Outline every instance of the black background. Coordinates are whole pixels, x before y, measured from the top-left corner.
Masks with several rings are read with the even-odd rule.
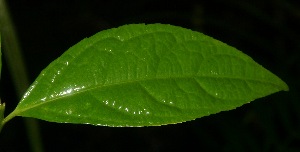
[[[256,61],[284,80],[290,86],[290,91],[277,93],[267,97],[262,98],[231,111],[223,112],[193,121],[180,124],[157,127],[131,128],[114,128],[86,125],[62,124],[39,121],[45,152],[60,151],[159,151],[187,151],[191,149],[198,151],[299,151],[300,135],[299,71],[300,53],[300,7],[296,0],[217,0],[205,1],[175,0],[171,1],[163,0],[125,0],[121,1],[113,0],[108,1],[92,0],[9,0],[7,2],[21,45],[31,82],[38,76],[39,72],[71,46],[83,39],[105,29],[132,23],[165,23],[180,26],[204,33],[237,48],[250,56]],[[27,135],[22,118],[14,118],[4,127],[0,136],[0,152],[31,151],[28,142],[31,135]],[[2,69],[1,95],[2,101],[7,105],[6,114],[12,111],[19,100],[16,96],[5,60]]]

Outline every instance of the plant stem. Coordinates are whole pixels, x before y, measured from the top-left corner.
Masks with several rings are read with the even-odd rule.
[[[5,107],[5,103],[2,104],[1,102],[1,98],[0,101],[0,134],[3,127],[4,123],[5,124],[3,120],[4,120],[4,115]]]
[[[15,32],[14,27],[11,21],[10,16],[8,11],[4,0],[0,0],[0,28],[2,36],[2,38],[5,49],[3,49],[6,60],[10,70],[11,75],[13,78],[14,83],[19,99],[22,95],[27,89],[29,85],[29,81],[24,62],[20,47],[19,46],[18,40]],[[31,148],[31,151],[36,152],[42,152],[42,144],[39,131],[39,127],[37,121],[35,120],[29,119],[27,118],[23,120],[25,120],[25,124]],[[9,120],[15,116],[13,115],[8,115],[13,117],[11,117],[0,122],[1,124],[0,128],[1,127]]]
[[[4,124],[3,122],[5,109],[5,103],[2,104],[1,101],[1,97],[0,100],[0,134]],[[1,77],[2,63],[2,57],[1,59],[2,54],[1,47],[1,29],[0,32],[0,79]]]

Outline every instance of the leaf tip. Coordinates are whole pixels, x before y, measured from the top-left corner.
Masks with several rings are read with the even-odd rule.
[[[289,91],[289,87],[284,81],[283,84],[283,91]]]

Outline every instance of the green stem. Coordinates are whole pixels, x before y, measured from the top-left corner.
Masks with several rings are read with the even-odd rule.
[[[5,103],[2,104],[1,102],[1,98],[0,100],[0,134],[1,132],[1,131],[5,123],[4,120],[4,115],[5,107]]]
[[[1,120],[2,127],[10,120],[16,116],[14,112],[11,113],[7,116]],[[2,104],[3,106],[2,105],[3,110],[3,114],[4,113],[5,103]],[[1,113],[1,103],[0,105],[0,111]]]
[[[19,99],[27,89],[29,85],[29,81],[25,65],[17,37],[15,32],[14,27],[11,21],[10,16],[8,11],[4,0],[0,0],[0,28],[2,36],[3,44],[6,49],[3,49],[4,53],[4,57],[5,57],[12,77],[13,78],[14,83]],[[31,119],[25,118],[25,124],[29,141],[31,147],[31,151],[36,152],[42,152],[42,144],[37,121]],[[16,116],[13,112],[5,118],[0,122],[1,129],[5,123],[11,119]],[[4,113],[4,108],[3,111]]]
[[[3,122],[5,109],[5,103],[2,104],[1,102],[1,98],[0,101],[0,134],[4,124]],[[1,30],[0,32],[0,79],[1,77],[2,64],[2,60],[1,56],[2,58],[2,53],[1,48],[2,50],[1,46],[2,48],[1,41]]]

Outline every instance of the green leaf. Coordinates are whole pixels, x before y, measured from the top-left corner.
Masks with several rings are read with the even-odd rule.
[[[45,69],[41,73],[25,94],[13,114],[17,116],[33,117],[53,122],[61,122],[78,123],[111,126],[153,126],[177,123],[191,120],[226,110],[230,110],[261,97],[283,90],[287,91],[288,87],[282,80],[255,62],[249,57],[236,49],[203,34],[179,27],[169,25],[155,24],[148,25],[140,24],[133,24],[100,32],[93,36],[83,40],[72,47]]]

